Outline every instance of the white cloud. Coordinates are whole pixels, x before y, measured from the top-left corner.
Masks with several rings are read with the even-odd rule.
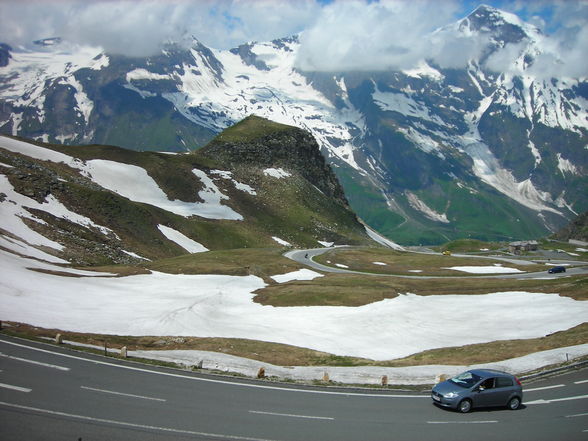
[[[296,64],[303,70],[338,71],[347,70],[377,70],[391,68],[413,68],[426,52],[426,36],[435,29],[452,20],[457,9],[457,2],[453,1],[440,2],[424,0],[418,2],[396,1],[385,1],[369,3],[362,1],[338,1],[324,7],[314,25],[305,30],[301,37],[301,47]]]
[[[0,2],[0,16],[4,17],[0,31],[0,41],[16,46],[29,45],[33,40],[58,36],[76,43],[100,46],[110,52],[138,56],[145,56],[157,52],[166,41],[177,41],[193,35],[208,46],[221,49],[227,49],[252,40],[264,41],[291,35],[302,30],[304,26],[316,16],[320,6],[316,0],[303,0],[295,2],[264,0],[200,0],[196,1],[180,0],[159,1],[155,0],[138,1],[124,0],[72,0],[26,1],[16,2]]]
[[[194,36],[207,46],[219,49],[228,49],[249,41],[266,41],[302,32],[297,64],[300,69],[326,71],[404,69],[414,68],[422,59],[429,59],[446,68],[464,67],[470,59],[478,58],[488,41],[486,35],[477,39],[451,34],[447,29],[435,30],[454,22],[464,14],[464,1],[408,0],[335,0],[329,3],[318,0],[61,0],[22,0],[17,1],[0,1],[0,15],[3,20],[0,29],[0,41],[16,46],[29,45],[33,40],[56,36],[78,43],[103,47],[108,52],[139,56],[154,54],[169,40],[178,41]],[[542,42],[544,53],[536,56],[532,72],[539,76],[585,76],[588,69],[584,53],[588,43],[588,2],[584,0],[537,0],[532,2],[517,0],[510,3],[498,2],[501,7],[518,14],[551,33]],[[488,66],[495,68],[505,67],[516,58],[518,47],[508,45],[488,60]]]

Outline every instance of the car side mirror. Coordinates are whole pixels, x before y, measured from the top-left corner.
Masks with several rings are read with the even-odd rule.
[[[481,392],[485,390],[485,387],[483,386],[479,386],[476,390],[477,392]]]

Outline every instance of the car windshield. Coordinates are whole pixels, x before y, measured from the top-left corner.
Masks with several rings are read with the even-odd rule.
[[[465,372],[449,380],[449,381],[459,386],[464,388],[468,388],[474,386],[482,378],[470,372]]]

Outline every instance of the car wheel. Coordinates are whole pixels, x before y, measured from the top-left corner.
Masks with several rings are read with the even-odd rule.
[[[458,410],[462,413],[469,413],[472,408],[472,403],[469,399],[465,399],[461,401],[458,406]]]
[[[518,397],[513,397],[508,403],[508,405],[507,405],[510,410],[516,410],[520,407],[521,401]]]

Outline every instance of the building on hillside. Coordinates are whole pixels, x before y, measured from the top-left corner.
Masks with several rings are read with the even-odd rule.
[[[538,242],[534,240],[529,241],[519,241],[513,242],[509,244],[509,252],[513,254],[520,254],[523,252],[532,251],[536,251],[538,248]]]

